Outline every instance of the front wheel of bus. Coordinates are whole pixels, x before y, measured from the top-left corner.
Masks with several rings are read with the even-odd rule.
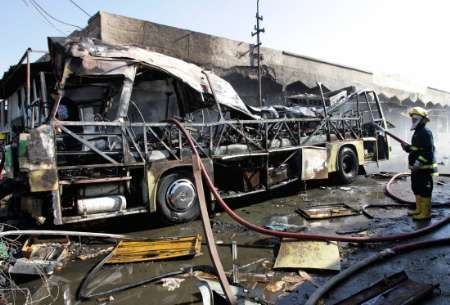
[[[160,215],[165,223],[174,224],[188,222],[195,219],[199,216],[200,212],[198,198],[194,184],[192,175],[185,171],[180,171],[178,172],[174,172],[166,175],[161,178],[157,192],[157,208]]]
[[[356,178],[358,173],[358,160],[356,154],[354,150],[348,147],[344,147],[339,151],[338,162],[337,176],[338,182],[345,184],[349,184],[353,182]]]

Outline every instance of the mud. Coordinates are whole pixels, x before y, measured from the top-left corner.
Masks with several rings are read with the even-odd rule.
[[[301,192],[297,192],[299,185],[287,187],[274,193],[276,197],[262,196],[244,198],[230,203],[239,214],[257,224],[265,225],[275,220],[302,227],[308,232],[371,235],[385,235],[414,230],[424,225],[412,221],[406,214],[407,210],[402,208],[374,208],[369,211],[374,218],[370,219],[363,215],[315,221],[307,221],[294,211],[300,207],[338,203],[345,203],[359,209],[363,204],[392,204],[392,200],[384,196],[383,189],[386,180],[360,176],[355,183],[346,188],[324,182],[300,186]],[[397,257],[362,272],[337,288],[329,295],[326,304],[331,304],[380,279],[385,276],[404,269],[413,280],[431,283],[440,283],[442,294],[429,300],[425,304],[448,304],[450,300],[450,254],[447,247],[426,249]],[[276,281],[287,275],[293,276],[297,273],[291,270],[271,272],[270,267],[276,256],[280,240],[255,233],[232,221],[226,213],[218,211],[212,219],[213,229],[225,269],[231,271],[231,241],[237,241],[239,250],[238,261],[241,266],[250,264],[241,270],[241,274],[270,274]],[[193,259],[183,259],[172,261],[105,266],[90,284],[89,291],[100,291],[191,265],[211,265],[206,245],[202,249],[203,254]],[[150,284],[123,292],[114,294],[113,298],[100,298],[82,302],[88,304],[195,304],[202,303],[200,294],[192,277],[186,276],[180,287],[170,291],[160,283]],[[132,217],[82,225],[82,229],[93,231],[98,230],[117,233],[129,233],[152,238],[189,235],[202,233],[201,221],[169,227],[165,227],[158,223],[156,217],[136,216]],[[40,304],[80,304],[75,299],[75,294],[84,276],[103,256],[81,260],[76,255],[91,253],[82,248],[74,252],[73,261],[68,262],[64,268],[49,277],[51,296],[43,300]],[[339,243],[342,267],[346,268],[355,262],[391,245],[391,243],[360,245],[349,243]],[[257,299],[274,303],[276,296],[260,285],[251,281],[244,284]],[[435,186],[435,202],[447,202],[450,197],[450,178],[439,178],[444,184]],[[19,279],[21,287],[29,288],[34,298],[38,298],[37,292],[42,285],[41,280]],[[334,273],[315,272],[306,270],[316,284],[321,284],[331,277]],[[394,185],[394,190],[406,197],[411,197],[407,180],[402,180]],[[419,239],[448,236],[450,228],[446,227]],[[434,208],[433,213],[433,222],[450,213],[448,209]],[[305,285],[305,293],[298,299],[305,299],[312,290]],[[99,248],[107,247],[112,244],[94,245]],[[20,305],[20,296],[15,302]]]

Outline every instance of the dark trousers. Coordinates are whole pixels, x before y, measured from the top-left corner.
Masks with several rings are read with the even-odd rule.
[[[432,197],[433,185],[433,178],[431,173],[424,172],[419,170],[420,171],[413,171],[411,174],[411,184],[412,190],[415,195],[418,195],[426,198],[430,198]]]

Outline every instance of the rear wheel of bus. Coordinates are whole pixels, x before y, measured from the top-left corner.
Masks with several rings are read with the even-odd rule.
[[[349,147],[343,147],[340,151],[338,156],[338,160],[336,176],[338,182],[344,184],[349,184],[353,182],[356,178],[358,174],[358,168],[359,166],[357,157],[355,151]]]
[[[156,199],[158,212],[162,219],[165,223],[174,224],[188,222],[197,218],[200,213],[198,198],[193,179],[192,174],[184,170],[173,172],[163,176],[158,184],[157,194]]]

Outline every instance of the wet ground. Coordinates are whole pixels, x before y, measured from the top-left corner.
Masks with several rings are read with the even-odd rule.
[[[412,221],[405,208],[373,208],[367,210],[373,218],[361,215],[316,221],[307,221],[295,211],[299,208],[316,205],[344,203],[358,209],[367,204],[391,204],[395,202],[385,196],[383,190],[387,179],[359,176],[356,182],[347,188],[327,183],[319,183],[291,186],[274,192],[271,196],[265,195],[241,199],[231,202],[237,213],[250,221],[263,226],[273,222],[284,222],[293,225],[292,229],[321,233],[359,235],[387,235],[415,230],[427,224]],[[114,294],[112,298],[96,298],[86,301],[76,301],[75,294],[84,276],[103,257],[99,257],[82,261],[77,259],[68,263],[63,269],[49,276],[47,285],[42,286],[42,281],[38,280],[20,278],[16,279],[21,287],[29,287],[34,301],[44,297],[40,304],[153,304],[157,305],[174,304],[201,304],[202,300],[193,278],[189,276],[183,277],[180,287],[170,291],[160,283],[149,284],[122,292]],[[399,256],[367,269],[343,283],[329,294],[325,304],[333,304],[355,292],[376,282],[388,275],[403,270],[415,281],[427,283],[440,284],[441,294],[421,303],[431,305],[450,304],[450,256],[449,245],[437,248],[425,249]],[[241,274],[250,273],[262,274],[267,273],[274,279],[278,280],[287,275],[298,275],[299,269],[286,270],[273,272],[270,267],[275,260],[280,243],[279,239],[261,235],[248,230],[230,219],[228,215],[219,211],[213,217],[212,224],[222,261],[226,270],[231,270],[231,242],[236,241],[238,245],[238,261],[241,266],[251,264],[241,270]],[[101,291],[191,265],[211,265],[206,245],[202,249],[203,254],[191,259],[183,259],[172,261],[105,266],[95,277],[89,286],[89,291]],[[102,231],[114,233],[126,233],[153,238],[194,235],[203,231],[199,220],[192,223],[168,227],[161,226],[154,217],[142,216],[124,218],[69,228],[90,231]],[[360,245],[338,242],[342,270],[371,254],[402,242]],[[433,217],[432,222],[437,221],[450,213],[450,209],[439,208],[438,204],[450,202],[450,178],[439,178],[440,183],[435,185]],[[276,297],[257,285],[247,283],[248,288],[259,298],[274,304]],[[330,272],[317,272],[310,270],[304,270],[310,275],[315,285],[320,285],[336,273]],[[393,186],[397,193],[411,199],[408,180],[401,180]],[[435,232],[418,239],[434,238],[448,236],[450,231],[450,225]],[[304,287],[306,292],[295,304],[302,304],[302,298],[306,298],[314,288],[310,283]],[[51,296],[46,297],[50,291]]]

